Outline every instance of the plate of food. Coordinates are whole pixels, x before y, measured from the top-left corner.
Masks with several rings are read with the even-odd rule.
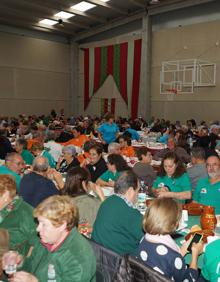
[[[204,243],[207,243],[207,237],[212,236],[214,236],[215,235],[213,231],[208,229],[200,229],[202,228],[198,225],[193,225],[190,230],[190,234],[189,232],[185,237],[186,242],[191,236],[192,236],[196,233],[203,235],[203,239],[202,239]]]
[[[104,186],[106,187],[102,187],[103,192],[105,197],[108,197],[114,194],[114,188],[109,186]]]

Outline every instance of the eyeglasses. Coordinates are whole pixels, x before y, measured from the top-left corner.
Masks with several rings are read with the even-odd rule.
[[[206,164],[206,167],[210,168],[213,167],[219,167],[219,164]]]
[[[23,165],[22,166],[24,165],[24,162],[18,161],[20,162],[12,161],[13,163],[19,166]]]

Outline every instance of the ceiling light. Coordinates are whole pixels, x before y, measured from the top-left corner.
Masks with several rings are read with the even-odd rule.
[[[86,11],[95,7],[96,5],[83,1],[73,6],[70,7],[77,10],[78,10],[82,12]]]
[[[105,2],[109,2],[109,0],[101,0],[99,1]]]
[[[39,21],[39,23],[51,26],[57,24],[58,22],[53,20],[47,19],[42,19],[44,20]]]
[[[68,19],[76,15],[62,11],[57,13],[53,16],[55,16],[61,19]]]
[[[151,4],[159,4],[160,2],[160,0],[152,0],[148,3]]]

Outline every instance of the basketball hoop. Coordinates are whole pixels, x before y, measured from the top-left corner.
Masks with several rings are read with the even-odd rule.
[[[174,96],[178,94],[178,93],[177,89],[173,88],[168,88],[170,89],[166,89],[166,91],[168,95],[167,96],[167,100],[169,101],[173,101],[174,100]]]
[[[169,93],[166,94],[170,94],[173,93],[174,94],[178,94],[178,90],[175,88],[170,88],[165,90]]]

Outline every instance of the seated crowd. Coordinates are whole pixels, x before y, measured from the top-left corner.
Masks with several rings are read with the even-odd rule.
[[[173,124],[169,121],[152,118],[148,123],[141,118],[135,120],[119,118],[115,121],[113,115],[108,113],[104,118],[79,117],[66,119],[53,114],[48,117],[25,116],[21,115],[17,118],[0,118],[0,230],[8,230],[10,251],[0,255],[3,275],[0,269],[3,279],[8,275],[11,282],[64,281],[96,281],[96,269],[95,256],[89,242],[80,233],[85,234],[99,244],[122,256],[127,255],[134,256],[144,264],[152,268],[173,281],[219,281],[220,273],[212,274],[220,262],[220,254],[212,258],[215,249],[212,245],[220,246],[220,239],[208,245],[204,255],[205,259],[201,274],[198,270],[198,257],[203,251],[203,243],[193,244],[191,263],[187,266],[184,258],[187,253],[188,241],[179,247],[171,236],[178,228],[181,218],[182,204],[192,202],[214,207],[216,214],[220,214],[220,159],[218,153],[220,146],[220,127],[217,121],[208,126],[204,121],[197,127],[194,120],[188,120],[186,125],[181,125],[178,121]],[[154,199],[143,216],[138,209],[136,204],[139,192],[146,194]],[[7,266],[10,260],[16,260],[17,272],[11,276]],[[159,150],[149,145],[153,137],[155,144],[162,144]]]

